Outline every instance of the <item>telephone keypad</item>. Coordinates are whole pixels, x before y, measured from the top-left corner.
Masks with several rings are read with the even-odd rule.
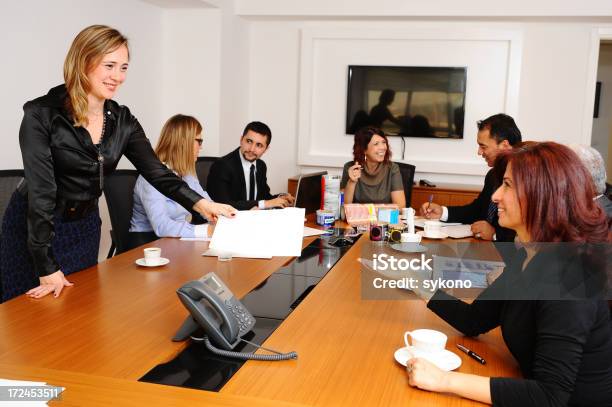
[[[231,300],[233,299],[229,299],[224,302],[228,308],[232,313],[235,317],[238,323],[239,327],[239,331],[240,337],[246,333],[254,326],[255,320],[245,308],[239,303]]]

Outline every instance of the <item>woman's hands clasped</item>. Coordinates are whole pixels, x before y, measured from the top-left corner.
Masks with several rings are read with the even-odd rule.
[[[216,222],[219,216],[232,217],[236,215],[237,210],[229,205],[209,201],[205,199],[202,199],[194,205],[193,209],[199,213],[211,222]]]
[[[32,298],[41,298],[53,292],[55,298],[58,298],[64,287],[75,285],[68,281],[61,270],[56,271],[56,272],[46,276],[40,277],[40,285],[28,291],[26,294],[27,295]]]

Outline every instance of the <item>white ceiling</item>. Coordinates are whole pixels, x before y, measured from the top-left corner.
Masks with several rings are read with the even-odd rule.
[[[219,8],[221,0],[140,0],[140,1],[157,6],[163,8],[168,8],[172,9],[177,8]]]

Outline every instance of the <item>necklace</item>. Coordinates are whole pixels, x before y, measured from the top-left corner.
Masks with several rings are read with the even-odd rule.
[[[99,181],[100,191],[103,191],[104,182],[103,178],[104,174],[103,164],[104,162],[104,158],[101,152],[102,144],[104,138],[106,127],[106,115],[104,115],[103,118],[102,128],[100,138],[98,144],[95,145],[97,149],[98,154],[99,172]]]

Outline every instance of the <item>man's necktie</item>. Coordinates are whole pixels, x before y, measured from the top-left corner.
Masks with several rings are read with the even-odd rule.
[[[255,165],[251,164],[250,168],[249,185],[249,200],[254,200],[255,198]]]
[[[497,205],[495,202],[491,201],[488,206],[487,219],[486,219],[489,224],[493,224],[493,222],[497,213],[498,207],[497,209]]]

